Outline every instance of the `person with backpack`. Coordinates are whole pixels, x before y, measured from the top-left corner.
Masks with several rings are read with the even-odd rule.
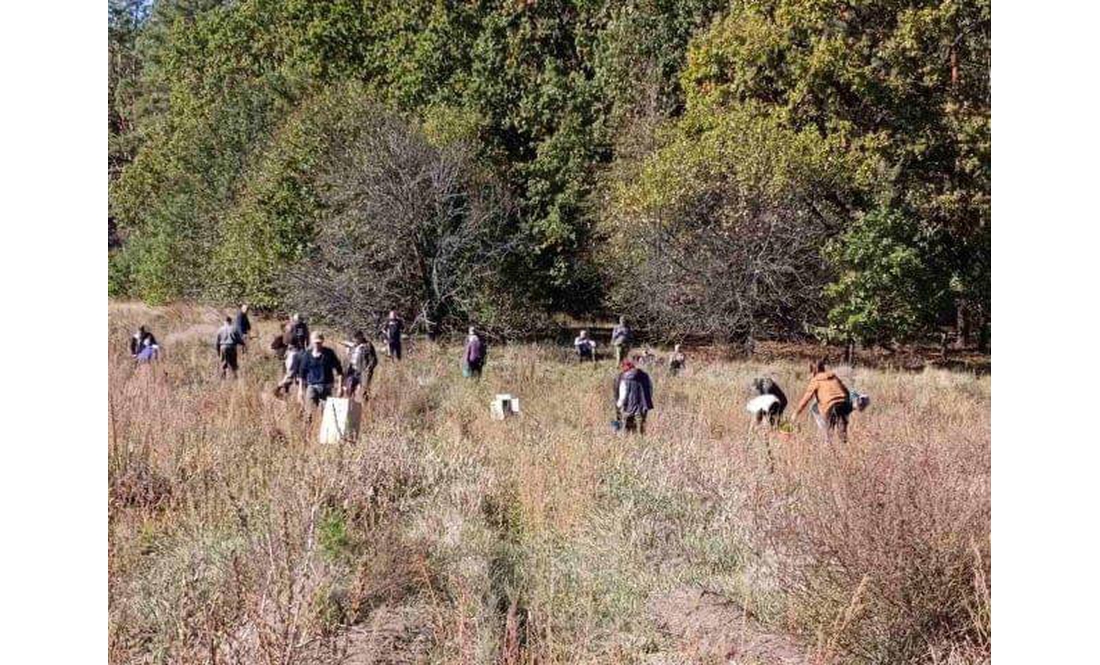
[[[382,330],[382,334],[387,344],[387,355],[392,360],[401,360],[402,356],[402,343],[403,321],[398,315],[396,311],[390,310],[388,318],[383,325]]]
[[[798,405],[795,415],[796,420],[811,401],[816,399],[818,409],[822,415],[826,440],[830,442],[834,429],[838,433],[841,443],[847,443],[849,418],[852,410],[849,390],[837,376],[835,372],[827,370],[824,359],[810,365],[811,377],[807,388]]]
[[[304,403],[308,399],[313,406],[318,406],[326,399],[332,396],[335,383],[334,375],[338,374],[342,380],[345,373],[335,352],[324,345],[324,335],[316,331],[311,334],[311,347],[301,352],[298,357],[299,399]]]
[[[615,386],[615,399],[617,422],[622,421],[625,432],[645,434],[645,425],[647,413],[654,409],[652,394],[652,383],[648,374],[643,369],[636,367],[631,361],[627,360],[621,364],[621,373],[616,377]]]
[[[344,383],[346,395],[354,399],[357,388],[362,385],[363,391],[363,402],[367,401],[369,394],[369,389],[378,360],[374,346],[369,342],[361,331],[355,331],[352,341],[341,341],[342,345],[348,349],[348,359]]]
[[[238,355],[237,350],[239,346],[243,346],[244,342],[234,324],[232,318],[227,316],[222,327],[218,331],[215,344],[220,361],[220,377],[225,379],[227,371],[232,373],[233,378],[237,378],[238,368]]]
[[[463,362],[463,375],[469,378],[480,378],[487,356],[487,346],[484,340],[476,331],[475,327],[470,327],[464,351]]]
[[[615,350],[615,355],[616,363],[621,365],[623,361],[629,358],[629,352],[633,339],[633,334],[624,317],[620,316],[619,324],[613,328],[611,343]]]

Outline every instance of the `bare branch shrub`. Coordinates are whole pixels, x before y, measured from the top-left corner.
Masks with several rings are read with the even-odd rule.
[[[513,245],[504,234],[510,208],[499,187],[477,169],[464,143],[435,147],[420,133],[381,109],[363,114],[364,123],[355,140],[334,147],[330,168],[321,175],[329,215],[321,221],[314,249],[286,275],[291,303],[299,310],[329,322],[371,329],[386,310],[397,309],[408,317],[412,328],[419,327],[432,335],[464,321],[489,294],[488,284]]]
[[[846,164],[824,168],[837,159],[836,149],[812,132],[792,132],[769,119],[738,110],[700,131],[676,128],[664,145],[637,163],[612,174],[611,193],[604,224],[611,238],[615,304],[665,339],[697,335],[728,342],[801,335],[824,311],[821,292],[829,276],[819,252],[825,240],[835,234],[845,221],[854,186],[845,180]]]

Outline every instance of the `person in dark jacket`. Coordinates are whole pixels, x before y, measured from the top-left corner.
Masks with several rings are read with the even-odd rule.
[[[308,399],[313,406],[317,406],[332,395],[335,383],[334,374],[338,374],[343,380],[344,371],[335,352],[324,345],[324,336],[319,332],[314,331],[311,337],[311,348],[301,352],[298,358],[299,398],[303,403]]]
[[[227,316],[223,325],[218,331],[215,344],[220,361],[220,377],[225,379],[227,371],[232,373],[233,378],[237,378],[238,366],[238,347],[243,346],[244,342],[234,324],[232,318]]]
[[[401,360],[402,354],[402,343],[403,321],[398,315],[396,311],[391,310],[388,318],[383,325],[382,330],[382,334],[387,344],[387,355],[392,360]]]
[[[157,341],[153,334],[144,325],[140,325],[136,333],[132,335],[129,341],[130,352],[133,357],[137,357],[145,350],[158,345]]]
[[[247,340],[249,336],[252,327],[248,315],[249,304],[242,304],[234,320],[234,326],[242,340]]]
[[[647,412],[653,410],[652,383],[648,374],[628,360],[621,364],[622,371],[617,377],[615,383],[615,399],[617,418],[624,421],[624,429],[628,432],[637,432],[644,435]]]
[[[629,358],[629,353],[633,340],[633,334],[624,317],[620,317],[618,325],[613,328],[611,340],[611,344],[615,350],[616,363],[620,364],[625,360]]]
[[[378,361],[374,346],[369,342],[361,331],[355,332],[351,341],[343,341],[342,345],[348,349],[348,359],[344,385],[346,395],[354,399],[357,388],[362,385],[364,402],[368,399],[370,384]]]
[[[463,372],[464,376],[472,378],[480,378],[487,356],[487,346],[484,340],[476,331],[475,327],[470,327],[464,351],[463,362]]]
[[[753,388],[758,395],[771,395],[777,398],[777,401],[773,403],[766,413],[762,411],[756,414],[756,422],[760,424],[766,414],[770,425],[773,429],[779,425],[783,413],[788,404],[788,400],[785,394],[774,380],[770,378],[756,378],[753,383]]]

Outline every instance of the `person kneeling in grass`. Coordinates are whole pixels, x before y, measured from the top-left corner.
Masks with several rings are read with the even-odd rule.
[[[298,371],[300,381],[299,398],[303,403],[308,399],[313,406],[318,406],[326,399],[332,396],[334,384],[334,373],[339,375],[343,380],[344,374],[339,358],[333,350],[324,346],[324,336],[319,332],[314,332],[311,337],[311,348],[300,353]]]
[[[816,398],[820,412],[824,415],[826,440],[830,441],[833,430],[837,430],[841,442],[846,444],[849,417],[852,412],[852,406],[848,389],[833,371],[827,371],[825,361],[821,360],[810,366],[812,376],[805,392],[799,403],[795,415],[796,420],[811,400]]]

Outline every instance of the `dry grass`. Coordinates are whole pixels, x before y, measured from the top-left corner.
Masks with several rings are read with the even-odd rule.
[[[210,339],[218,319],[213,309],[110,305],[109,555],[110,657],[113,663],[320,663],[324,662],[615,663],[723,662],[738,639],[701,639],[668,598],[695,597],[692,613],[737,607],[736,620],[698,618],[702,626],[761,626],[788,639],[782,653],[741,653],[739,662],[789,662],[791,644],[801,645],[800,662],[985,662],[989,655],[990,379],[944,373],[847,372],[849,383],[874,396],[872,409],[854,416],[850,446],[825,447],[806,424],[789,438],[749,430],[743,405],[750,378],[769,371],[793,394],[806,378],[794,367],[714,362],[674,379],[654,371],[657,410],[646,438],[615,437],[609,432],[611,365],[576,366],[562,349],[527,345],[495,348],[482,383],[462,380],[455,349],[418,343],[403,364],[381,363],[359,444],[323,447],[310,438],[297,410],[264,395],[280,369],[257,348],[244,357],[241,380],[219,383]],[[125,352],[126,335],[139,322],[149,323],[168,348],[160,365],[135,368]],[[490,421],[487,402],[497,391],[520,395],[525,415],[505,422]],[[260,322],[265,338],[274,324]]]

